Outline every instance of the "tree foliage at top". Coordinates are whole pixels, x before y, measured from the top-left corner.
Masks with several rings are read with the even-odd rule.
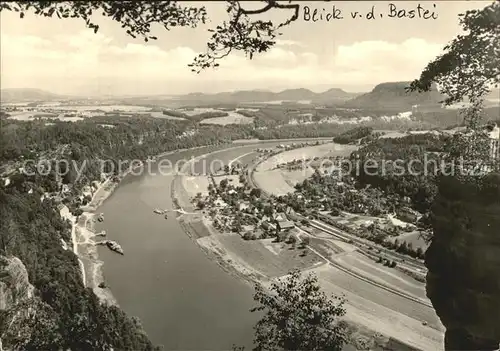
[[[146,41],[158,39],[152,33],[152,25],[160,25],[169,30],[174,27],[185,27],[196,28],[200,23],[205,24],[209,19],[205,6],[198,7],[187,4],[183,5],[176,1],[154,1],[148,2],[134,1],[15,1],[1,3],[0,10],[10,10],[19,13],[22,19],[27,12],[32,12],[36,15],[48,17],[56,16],[61,19],[66,18],[80,18],[85,21],[86,26],[97,32],[99,27],[92,18],[97,12],[118,22],[132,38],[141,37]],[[229,18],[208,31],[212,33],[207,45],[207,51],[198,55],[190,66],[194,72],[198,73],[207,68],[219,66],[216,61],[227,56],[233,51],[243,52],[251,60],[255,54],[265,52],[275,44],[275,38],[280,35],[279,30],[298,18],[300,5],[291,3],[283,4],[273,0],[267,0],[264,5],[260,3],[256,9],[245,9],[240,1],[226,1],[226,11]],[[276,24],[270,21],[264,21],[254,17],[274,9],[284,10],[290,13],[289,18],[282,23]]]
[[[496,1],[481,10],[472,10],[460,15],[460,24],[466,33],[459,35],[444,48],[444,53],[428,64],[421,74],[420,78],[411,83],[409,90],[414,91],[429,91],[433,83],[439,83],[441,92],[448,96],[444,103],[448,105],[462,101],[465,97],[472,101],[480,100],[493,86],[497,87],[500,80],[500,2]]]
[[[448,96],[444,101],[447,106],[465,100],[469,100],[470,106],[461,109],[460,113],[467,129],[467,133],[455,135],[448,153],[451,160],[462,160],[466,162],[484,163],[489,162],[489,139],[488,134],[481,126],[484,115],[484,99],[492,87],[498,87],[500,80],[500,2],[496,1],[480,10],[472,10],[460,15],[459,22],[465,33],[457,36],[444,48],[445,52],[427,65],[419,79],[412,82],[408,90],[413,91],[429,91],[433,83],[437,83],[440,87],[441,92]]]
[[[330,297],[320,290],[317,277],[311,274],[303,277],[299,270],[294,270],[284,280],[273,283],[269,291],[257,284],[254,300],[260,305],[251,311],[265,311],[264,317],[255,325],[254,351],[277,350],[308,350],[337,351],[342,349],[347,339],[345,325],[339,322],[339,317],[345,316],[345,310],[343,306],[344,300],[336,296]]]

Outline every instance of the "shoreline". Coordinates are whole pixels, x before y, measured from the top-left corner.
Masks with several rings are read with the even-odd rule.
[[[104,262],[99,260],[97,247],[95,243],[96,234],[95,223],[97,220],[97,211],[104,201],[110,197],[116,189],[120,182],[112,182],[109,178],[102,182],[93,195],[92,199],[88,205],[82,207],[83,213],[74,225],[76,234],[75,237],[76,241],[74,245],[76,249],[75,253],[82,264],[82,274],[85,280],[85,287],[91,288],[102,303],[118,306],[118,303],[108,288],[101,288],[98,286],[103,280],[102,266]],[[123,175],[120,181],[128,174]],[[83,252],[79,252],[81,248]]]
[[[235,257],[227,254],[222,245],[217,245],[206,238],[216,238],[217,235],[223,235],[215,230],[211,225],[209,220],[201,213],[194,215],[181,215],[176,218],[185,234],[189,237],[208,258],[216,263],[225,272],[239,279],[245,283],[253,287],[257,284],[267,286],[272,279],[255,270],[251,267],[241,262],[235,262]],[[190,195],[184,186],[182,180],[183,175],[176,175],[172,181],[171,188],[172,202],[185,209],[194,210],[191,201]],[[194,222],[202,225],[204,230],[208,232],[208,236],[199,236],[192,226]],[[190,162],[195,162],[200,158],[205,158],[208,154],[204,154],[186,163],[183,167],[188,167]]]
[[[95,227],[96,218],[99,207],[111,196],[121,183],[133,170],[143,166],[142,164],[128,170],[119,176],[119,182],[113,182],[110,177],[101,183],[94,193],[90,202],[86,205],[81,207],[83,213],[78,219],[73,216],[71,221],[72,225],[71,234],[73,247],[72,251],[76,255],[79,262],[84,286],[92,289],[101,302],[110,305],[119,306],[117,301],[112,292],[106,285],[104,288],[99,287],[99,283],[105,283],[102,267],[105,263],[99,259],[97,245],[95,245],[96,232]],[[191,148],[178,149],[162,153],[155,156],[155,163],[160,158],[177,153],[190,150],[194,150],[212,146],[210,145],[204,145]],[[208,153],[203,155],[204,158]],[[187,164],[193,160],[190,160]]]
[[[78,220],[74,215],[70,220],[72,224],[72,250],[79,262],[84,286],[92,289],[101,302],[110,305],[119,306],[117,301],[109,287],[100,288],[98,284],[105,283],[103,268],[104,262],[99,259],[98,250],[94,240],[96,236],[95,224],[98,209],[114,192],[125,178],[136,168],[143,167],[144,163],[119,174],[119,182],[113,182],[110,177],[103,181],[95,191],[89,204],[80,208],[84,211]],[[267,285],[270,278],[261,277],[257,280],[254,274],[248,275],[244,265],[238,264],[242,269],[238,269],[230,257],[227,257],[197,240],[198,236],[190,224],[194,222],[201,222],[204,229],[210,233],[216,229],[209,229],[210,225],[204,216],[178,213],[176,218],[181,228],[211,260],[215,261],[224,271],[240,279],[253,287],[256,283]],[[221,149],[207,152],[201,155],[193,157],[182,166],[183,170],[193,163],[210,155],[233,149],[243,148],[249,145],[283,140],[283,142],[290,141],[297,139],[278,139],[274,140],[252,140],[247,143],[231,142]],[[189,198],[184,202],[178,191],[185,191],[182,182],[181,175],[174,175],[171,185],[171,192],[172,208],[177,209],[183,208],[188,209],[193,208]],[[207,148],[218,145],[203,145],[190,148],[184,148],[164,152],[154,156],[155,163],[165,156],[187,151]],[[324,138],[299,138],[296,140],[319,140]]]

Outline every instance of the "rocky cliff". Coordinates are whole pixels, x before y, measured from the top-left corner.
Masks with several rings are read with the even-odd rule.
[[[10,335],[14,334],[19,336],[19,330],[14,322],[16,318],[20,321],[19,314],[19,310],[15,309],[17,305],[21,305],[23,301],[27,301],[33,297],[34,287],[30,284],[26,268],[20,259],[16,257],[6,257],[0,255],[0,350],[4,350],[4,346],[10,347],[9,341],[5,346],[2,340],[4,338],[10,339]],[[15,331],[11,329],[16,329]]]
[[[0,310],[5,310],[17,303],[23,300],[31,298],[33,294],[34,288],[30,283],[28,278],[28,274],[24,265],[21,260],[16,257],[10,257],[0,256]]]
[[[439,194],[433,207],[431,217],[434,233],[433,241],[426,253],[425,261],[428,268],[427,283],[427,295],[431,300],[438,315],[446,328],[445,350],[497,350],[500,342],[500,175],[492,174],[479,184],[449,177],[441,180],[439,187]]]

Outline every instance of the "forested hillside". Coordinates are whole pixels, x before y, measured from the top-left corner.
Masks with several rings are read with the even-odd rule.
[[[19,258],[26,267],[30,282],[35,288],[35,297],[20,306],[16,305],[5,311],[0,311],[0,327],[3,345],[8,349],[31,350],[108,350],[111,346],[116,350],[153,350],[153,346],[139,324],[116,307],[102,305],[92,290],[84,288],[76,256],[69,250],[65,250],[61,244],[61,238],[70,243],[70,225],[62,220],[54,202],[50,200],[40,201],[41,193],[38,189],[31,193],[26,192],[19,183],[5,188],[2,183],[0,187],[0,210],[2,219],[0,223],[1,243],[0,256],[8,257],[13,256]],[[13,321],[25,327],[28,334],[18,335],[19,329],[9,327]],[[29,317],[29,308],[36,308],[37,313]]]
[[[367,167],[362,167],[352,173],[361,185],[369,185],[380,189],[389,194],[394,193],[411,199],[415,208],[424,213],[428,212],[436,194],[437,190],[436,180],[441,171],[440,164],[441,157],[440,153],[444,152],[449,137],[444,135],[435,135],[430,133],[411,135],[399,138],[382,138],[374,140],[351,155],[352,160],[356,160]],[[367,164],[374,164],[370,169]]]
[[[101,177],[99,159],[114,160],[145,159],[149,156],[174,149],[221,143],[230,140],[231,136],[244,137],[245,133],[226,133],[216,128],[193,129],[190,124],[154,119],[114,119],[101,120],[108,125],[104,126],[95,123],[81,123],[59,122],[47,126],[42,122],[20,122],[10,121],[3,124],[1,132],[1,157],[4,170],[12,173],[8,175],[9,182],[0,182],[1,223],[0,228],[0,257],[17,257],[24,263],[31,283],[35,288],[35,296],[26,302],[11,306],[1,314],[3,346],[14,349],[49,350],[69,349],[76,350],[152,350],[153,346],[136,320],[128,317],[119,308],[101,305],[93,290],[84,288],[78,261],[72,251],[63,247],[61,239],[71,244],[70,224],[62,220],[55,200],[42,197],[44,193],[59,192],[63,183],[71,187],[71,194],[66,199],[73,210],[79,205],[74,200],[82,187]],[[47,176],[37,173],[29,176],[18,171],[17,167],[26,159],[39,160],[44,159],[54,162],[61,160],[75,161],[79,168],[85,162],[81,177],[77,181],[75,168],[59,180],[53,169]],[[8,327],[14,321],[20,322],[19,315],[26,319],[27,335],[17,335],[18,329],[14,331]],[[30,316],[30,308],[40,309],[40,313]]]

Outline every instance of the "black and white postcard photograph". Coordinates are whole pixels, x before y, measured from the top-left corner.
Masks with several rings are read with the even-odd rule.
[[[284,0],[238,1],[0,1],[0,351],[500,351],[500,4],[499,0],[345,1],[306,1]]]

